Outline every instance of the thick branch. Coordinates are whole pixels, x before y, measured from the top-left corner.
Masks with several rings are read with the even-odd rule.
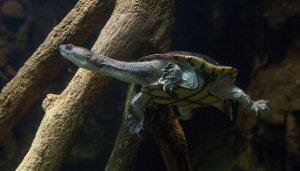
[[[73,140],[81,126],[86,112],[89,107],[109,83],[107,78],[87,71],[80,68],[66,89],[58,96],[49,95],[44,102],[44,108],[46,112],[45,116],[38,130],[35,138],[29,151],[20,165],[17,170],[27,170],[32,168],[42,170],[57,170],[61,165],[71,146]],[[168,37],[171,24],[173,23],[173,12],[174,4],[173,0],[119,0],[113,14],[102,31],[93,48],[94,51],[113,57],[119,56],[125,59],[130,57],[136,50],[141,48],[143,44],[161,45],[165,43],[164,38]]]
[[[159,111],[152,110],[150,114],[151,119],[148,119],[149,127],[148,127],[151,131],[159,147],[164,161],[166,165],[167,171],[190,171],[191,169],[189,157],[188,152],[187,144],[184,133],[178,120],[174,115],[170,107],[163,107],[161,106]]]
[[[107,4],[108,0],[99,1],[97,0],[89,0],[85,1],[79,1],[72,11],[66,16],[60,24],[53,29],[46,39],[24,65],[17,74],[2,90],[0,96],[0,141],[4,139],[17,122],[31,105],[35,102],[45,89],[54,79],[58,77],[59,73],[66,64],[64,60],[58,55],[57,46],[63,42],[73,42],[77,44],[83,43],[90,34],[96,30],[96,28],[104,25],[108,18],[112,7]]]

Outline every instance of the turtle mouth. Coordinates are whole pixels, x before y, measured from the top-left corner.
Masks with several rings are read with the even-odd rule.
[[[86,65],[87,63],[87,59],[84,57],[74,56],[78,62],[79,63],[82,65]]]
[[[61,55],[65,56],[69,56],[70,54],[70,50],[72,50],[71,46],[66,45],[62,44],[58,46],[60,47],[59,48]]]
[[[71,45],[67,44],[68,45],[59,45],[59,49],[62,56],[74,63],[80,67],[81,67],[87,64],[87,58],[84,58],[86,57],[79,55],[81,54],[76,54],[76,50],[75,52],[73,48]]]

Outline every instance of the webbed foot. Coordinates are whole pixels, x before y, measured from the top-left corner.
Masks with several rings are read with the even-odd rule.
[[[144,113],[149,97],[148,97],[141,92],[137,94],[131,99],[129,107],[130,114],[128,116],[127,126],[131,134],[137,134],[139,137],[139,132],[143,129],[144,117]]]
[[[174,88],[176,83],[177,83],[181,80],[182,76],[182,72],[180,68],[177,64],[169,62],[166,66],[162,69],[163,73],[162,77],[159,79],[159,83],[162,84],[163,84],[163,89],[165,92],[168,91],[172,92]]]
[[[128,116],[127,126],[129,130],[130,134],[135,134],[139,136],[140,136],[139,133],[142,129],[143,131],[143,120],[138,121],[138,120],[131,115]]]
[[[268,101],[264,100],[261,99],[261,100],[254,101],[252,104],[251,109],[252,110],[256,112],[256,115],[266,109],[270,110],[269,109],[269,107],[267,105]]]
[[[246,109],[253,111],[257,114],[262,112],[263,110],[268,109],[267,102],[269,102],[265,100],[261,100],[253,101],[250,97],[249,95],[248,95],[242,90],[234,85],[232,81],[229,77],[225,77],[222,79],[218,80],[212,89],[212,94],[213,94],[224,100],[228,99],[235,100],[242,104]]]

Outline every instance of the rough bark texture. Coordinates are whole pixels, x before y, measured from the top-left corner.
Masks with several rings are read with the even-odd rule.
[[[46,112],[42,122],[38,130],[35,138],[29,151],[19,166],[17,170],[57,170],[61,165],[72,144],[73,140],[81,126],[88,108],[94,102],[95,98],[101,94],[110,81],[107,78],[90,72],[80,68],[64,91],[59,96],[53,95],[49,95],[44,101],[43,106]],[[174,4],[173,0],[135,0],[125,0],[123,1],[117,1],[115,9],[111,17],[105,26],[92,49],[97,52],[113,57],[121,57],[124,59],[128,58],[144,44],[158,45],[163,48],[169,43],[165,41],[168,36],[173,19]]]
[[[155,139],[159,147],[164,161],[166,165],[167,171],[187,171],[191,170],[190,162],[188,153],[188,149],[186,140],[185,135],[178,120],[173,113],[171,107],[163,107],[161,106],[159,111],[152,110],[149,114],[150,114],[151,119],[147,119],[150,121],[149,128]]]
[[[66,63],[58,54],[57,47],[61,42],[72,42],[76,44],[80,44],[84,42],[89,35],[106,22],[109,16],[112,6],[107,0],[100,1],[94,0],[88,0],[86,1],[79,1],[72,11],[68,14],[60,24],[53,29],[46,39],[24,65],[17,74],[2,90],[0,96],[0,141],[4,139],[17,122],[31,105],[35,102],[45,89],[54,79],[58,77],[59,73]]]

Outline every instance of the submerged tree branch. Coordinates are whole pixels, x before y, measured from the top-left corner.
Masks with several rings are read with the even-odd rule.
[[[173,113],[171,107],[165,107],[161,106],[159,111],[150,110],[151,119],[148,119],[149,127],[150,131],[153,135],[159,147],[164,161],[166,165],[167,171],[190,171],[191,167],[188,153],[188,149],[186,140],[185,135],[178,120]]]
[[[72,146],[73,140],[81,126],[83,121],[86,116],[85,113],[94,101],[96,97],[102,93],[109,82],[108,78],[88,71],[80,68],[64,91],[59,95],[49,95],[44,101],[43,106],[46,113],[38,130],[35,138],[29,151],[19,166],[17,170],[56,170],[60,167],[69,151]],[[146,44],[150,44],[157,47],[163,47],[168,43],[165,38],[169,36],[171,25],[173,22],[174,0],[121,0],[116,3],[117,5],[111,17],[103,29],[93,48],[94,51],[113,57],[120,57],[127,59],[137,50],[142,48]]]
[[[109,4],[110,0],[104,0],[100,1],[96,0],[88,0],[84,1],[79,1],[71,12],[65,17],[61,23],[52,30],[46,39],[34,53],[19,71],[15,77],[2,89],[0,96],[0,141],[4,139],[17,122],[31,105],[35,102],[50,83],[59,76],[59,72],[66,66],[66,62],[58,55],[57,46],[63,42],[72,42],[78,44],[83,43],[96,28],[102,27],[107,20],[112,10],[112,4]]]

